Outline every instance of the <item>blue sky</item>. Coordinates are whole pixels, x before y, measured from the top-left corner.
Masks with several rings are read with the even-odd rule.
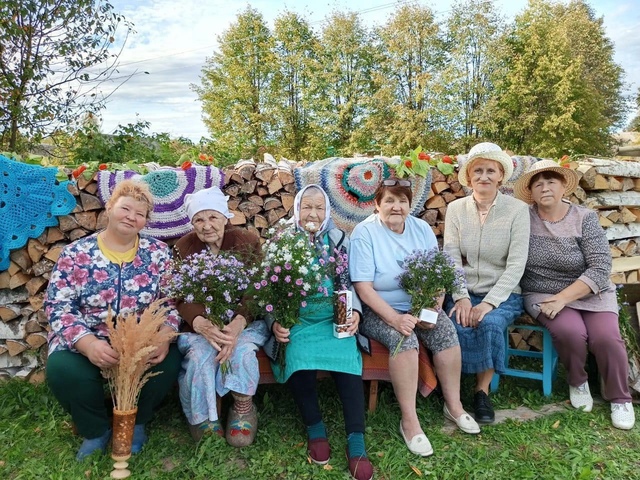
[[[196,141],[208,134],[201,120],[201,105],[189,84],[200,84],[201,69],[206,59],[216,50],[217,38],[249,4],[261,12],[270,26],[278,15],[286,10],[298,12],[308,18],[314,28],[320,29],[326,16],[334,10],[359,12],[366,26],[383,25],[398,5],[407,0],[308,0],[286,2],[269,0],[242,1],[228,0],[110,0],[115,10],[134,23],[135,33],[128,38],[120,59],[120,75],[134,74],[131,79],[117,89],[109,98],[106,110],[102,112],[102,131],[110,133],[120,124],[134,123],[137,119],[149,121],[153,132],[167,132],[174,136],[186,136]],[[625,69],[629,93],[637,91],[640,81],[640,0],[590,0],[597,15],[603,17],[607,35],[615,45],[615,61]],[[527,0],[493,0],[499,11],[510,21],[526,7]],[[438,20],[443,20],[451,8],[452,0],[418,2],[432,7]],[[106,84],[105,91],[111,87]]]

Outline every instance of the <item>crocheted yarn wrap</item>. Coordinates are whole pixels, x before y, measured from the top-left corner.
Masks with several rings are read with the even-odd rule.
[[[374,193],[381,181],[392,176],[393,172],[382,158],[367,159],[359,158],[344,158],[333,157],[308,164],[294,169],[294,175],[298,191],[308,184],[318,184],[324,189],[328,196],[331,204],[331,215],[334,222],[339,228],[348,233],[352,231],[355,226],[374,212]],[[431,172],[426,178],[419,177],[412,178],[413,200],[411,214],[416,215],[422,211],[430,190],[431,182]]]
[[[537,157],[529,156],[511,156],[514,167],[513,173],[509,181],[503,183],[503,184],[499,189],[502,193],[510,196],[514,196],[514,187],[515,183],[524,173],[528,171],[531,166],[542,159]],[[465,166],[468,156],[469,155],[458,155],[457,157],[459,169],[460,171]],[[472,190],[468,187],[463,187],[466,194],[469,195]]]
[[[210,166],[194,166],[186,170],[178,168],[165,168],[142,175],[132,171],[120,171],[114,172],[100,171],[97,178],[99,199],[105,204],[110,197],[115,185],[120,181],[131,178],[148,183],[154,199],[154,209],[147,224],[141,232],[161,240],[166,240],[180,237],[191,231],[192,227],[184,207],[184,196],[215,185],[222,188],[223,176],[218,168]]]
[[[57,168],[25,164],[0,155],[0,271],[8,269],[10,264],[10,250],[23,247],[27,242],[29,238],[37,238],[43,233],[46,227],[59,225],[57,216],[69,214],[76,206],[76,199],[67,189],[68,181],[59,182],[56,178]]]

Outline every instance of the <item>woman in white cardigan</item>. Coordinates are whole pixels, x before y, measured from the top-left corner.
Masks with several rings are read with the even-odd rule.
[[[524,311],[519,285],[526,263],[529,241],[530,225],[527,205],[521,201],[503,194],[498,190],[499,186],[513,174],[513,165],[511,157],[495,144],[486,142],[474,146],[469,152],[467,161],[461,169],[458,178],[460,183],[473,189],[472,195],[456,200],[449,205],[445,221],[444,250],[451,255],[458,268],[464,269],[467,285],[460,293],[448,298],[445,307],[456,326],[462,352],[462,372],[476,374],[474,401],[475,420],[479,423],[492,423],[495,418],[492,404],[488,396],[490,383],[494,372],[502,373],[504,368],[504,330]]]

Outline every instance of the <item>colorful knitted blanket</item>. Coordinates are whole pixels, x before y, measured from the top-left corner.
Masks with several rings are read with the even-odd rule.
[[[512,156],[512,159],[514,167],[514,172],[510,179],[507,179],[499,189],[504,194],[513,196],[515,182],[525,173],[526,173],[533,164],[542,159],[537,157],[529,156]],[[466,163],[467,155],[457,155],[459,170],[463,168]],[[464,187],[466,194],[470,194],[471,190],[469,187]]]
[[[57,168],[25,164],[0,155],[0,271],[8,269],[10,262],[10,250],[23,247],[27,242],[29,238],[37,238],[43,233],[46,227],[59,225],[57,216],[69,214],[75,207],[76,203],[75,197],[67,190],[68,181],[59,182],[56,178]]]
[[[374,192],[382,180],[391,177],[392,171],[382,158],[367,159],[363,158],[342,158],[332,157],[293,169],[298,190],[309,184],[319,184],[328,195],[331,205],[331,216],[336,225],[345,232],[350,233],[355,226],[374,212]],[[431,186],[431,173],[426,178],[416,177],[412,179],[413,200],[411,214],[416,215],[422,211]]]
[[[104,205],[110,197],[114,187],[120,181],[131,178],[147,182],[154,197],[154,210],[146,226],[141,233],[163,240],[181,237],[193,229],[184,207],[184,196],[212,186],[222,187],[223,176],[218,168],[209,166],[194,166],[186,170],[178,168],[164,168],[142,175],[132,171],[120,171],[114,172],[100,171],[97,178],[98,188],[98,194]]]

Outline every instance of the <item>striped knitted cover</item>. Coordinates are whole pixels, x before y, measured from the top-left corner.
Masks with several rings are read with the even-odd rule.
[[[345,232],[350,233],[356,225],[374,212],[374,192],[382,180],[391,177],[393,172],[388,166],[383,158],[366,159],[362,158],[342,158],[332,157],[293,169],[298,191],[308,184],[318,184],[324,189],[328,196],[331,204],[331,217],[337,226]],[[416,177],[412,179],[413,198],[411,214],[416,215],[423,210],[431,185],[431,173],[426,178]]]
[[[525,173],[526,173],[531,166],[538,161],[543,160],[541,158],[530,156],[512,156],[512,159],[514,167],[514,171],[512,177],[503,183],[503,185],[499,188],[502,193],[510,196],[514,196],[514,183]],[[459,170],[463,168],[466,163],[467,155],[457,155]],[[466,193],[470,195],[471,189],[467,187],[463,187]]]
[[[0,155],[0,272],[8,269],[10,265],[10,250],[23,247],[27,242],[29,238],[37,238],[43,233],[46,227],[59,225],[57,216],[69,214],[75,207],[76,203],[75,197],[67,190],[68,181],[59,182],[56,178],[57,168],[39,166],[22,163]]]
[[[120,171],[114,172],[100,171],[97,178],[98,188],[98,194],[102,202],[106,204],[116,184],[120,181],[131,178],[147,182],[154,197],[154,210],[147,225],[141,232],[162,240],[177,238],[193,230],[191,224],[184,208],[184,196],[212,186],[222,187],[223,176],[219,169],[209,166],[194,166],[186,170],[178,168],[164,168],[142,175],[132,171]]]

